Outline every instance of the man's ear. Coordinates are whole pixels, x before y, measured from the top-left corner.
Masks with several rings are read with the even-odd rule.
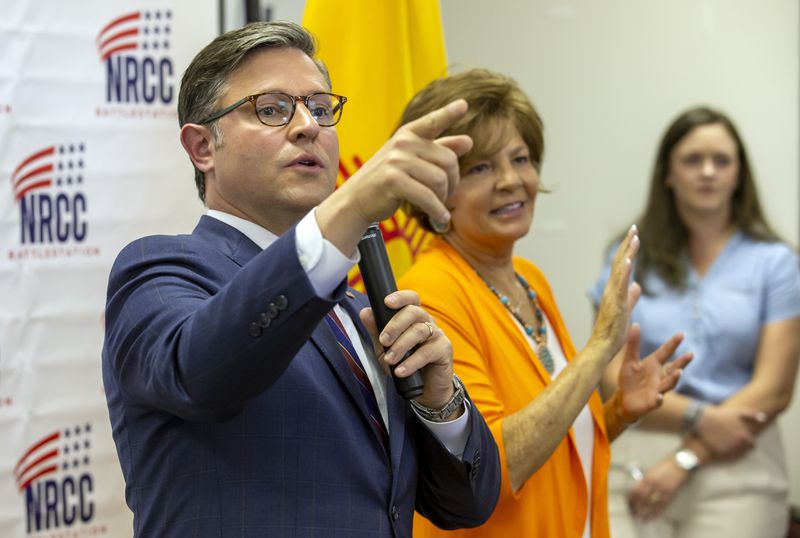
[[[197,124],[187,123],[181,128],[180,135],[180,140],[182,145],[197,169],[204,173],[211,171],[214,167],[214,152],[215,146],[212,133],[208,128]]]

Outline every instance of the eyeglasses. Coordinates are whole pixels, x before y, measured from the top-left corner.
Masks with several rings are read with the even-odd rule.
[[[296,110],[296,103],[301,100],[319,126],[327,127],[336,125],[341,118],[343,106],[347,101],[346,97],[330,93],[319,92],[304,96],[292,96],[282,92],[266,92],[258,94],[247,96],[200,122],[201,125],[209,123],[226,115],[247,102],[252,104],[258,120],[264,125],[278,127],[288,124],[292,119]]]

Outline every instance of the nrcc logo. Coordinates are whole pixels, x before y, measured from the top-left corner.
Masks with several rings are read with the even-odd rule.
[[[172,26],[172,10],[148,10],[128,13],[112,20],[101,29],[96,39],[96,45],[106,73],[106,101],[108,105],[170,105],[175,97],[174,68],[170,53]],[[134,114],[131,109],[110,109],[97,109],[100,116],[118,113],[127,116],[158,116],[151,111]]]
[[[26,530],[28,535],[45,531],[66,530],[80,524],[85,526],[90,524],[95,515],[95,505],[93,500],[94,482],[90,469],[91,438],[92,428],[90,422],[55,431],[39,439],[27,448],[16,464],[13,472],[19,492],[24,498],[26,514]],[[92,528],[92,534],[103,534],[105,528]]]
[[[20,246],[27,247],[17,251],[9,251],[9,258],[46,257],[99,254],[99,249],[84,246],[89,230],[87,218],[87,199],[84,189],[86,178],[86,148],[83,142],[53,145],[42,148],[23,158],[14,170],[10,178],[13,196],[19,208],[20,224]],[[60,247],[44,249],[30,247]]]

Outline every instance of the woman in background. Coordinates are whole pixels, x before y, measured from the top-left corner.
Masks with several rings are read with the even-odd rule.
[[[787,475],[776,418],[790,403],[800,355],[800,270],[797,256],[772,230],[763,216],[745,146],[730,118],[718,111],[700,106],[684,112],[667,128],[657,152],[646,209],[638,221],[643,244],[634,274],[644,293],[633,311],[633,320],[641,325],[643,353],[653,350],[664,336],[680,330],[687,335],[682,345],[694,352],[696,358],[686,370],[674,393],[667,394],[663,406],[644,419],[642,427],[615,445],[610,485],[612,528],[615,537],[636,536],[637,528],[649,527],[647,536],[682,537],[784,537],[788,522]],[[590,295],[598,307],[612,267],[607,264]],[[615,383],[611,367],[607,385],[612,388]]]
[[[516,242],[530,231],[539,184],[539,169],[544,147],[542,123],[531,103],[512,79],[483,70],[472,70],[432,82],[410,101],[400,123],[409,122],[457,98],[465,98],[470,112],[442,135],[469,134],[474,147],[460,159],[461,180],[447,202],[452,220],[401,279],[399,285],[418,291],[422,303],[452,341],[455,370],[489,425],[499,448],[502,472],[501,498],[491,519],[479,528],[446,533],[419,517],[415,518],[414,537],[446,536],[571,538],[608,536],[606,483],[609,460],[609,441],[661,401],[661,394],[673,386],[689,356],[662,367],[681,339],[677,335],[644,361],[638,361],[638,328],[631,328],[618,381],[620,390],[604,404],[595,390],[609,362],[623,345],[628,325],[628,314],[638,294],[638,286],[629,284],[632,260],[639,246],[635,228],[631,228],[617,251],[595,327],[585,348],[576,353],[545,277],[535,265],[512,254]],[[420,221],[429,231],[433,228],[425,218]]]

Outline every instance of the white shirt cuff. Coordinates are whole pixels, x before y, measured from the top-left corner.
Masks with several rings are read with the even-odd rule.
[[[435,422],[425,419],[414,410],[416,415],[431,432],[447,449],[451,454],[459,458],[462,457],[471,429],[469,419],[470,406],[469,401],[465,399],[465,410],[463,414],[454,420],[446,422]]]
[[[309,279],[318,297],[328,297],[347,275],[349,270],[361,259],[357,249],[352,257],[347,257],[335,246],[323,237],[315,217],[315,208],[302,219],[296,227],[296,247],[299,260]]]

